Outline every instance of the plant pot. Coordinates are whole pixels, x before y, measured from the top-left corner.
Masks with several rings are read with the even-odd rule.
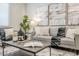
[[[27,40],[27,35],[24,35],[23,39],[24,37],[24,40]]]

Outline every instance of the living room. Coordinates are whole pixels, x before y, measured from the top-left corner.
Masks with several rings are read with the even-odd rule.
[[[29,56],[27,55],[33,56],[31,55],[38,56],[50,56],[48,55],[53,56],[74,56],[78,55],[79,47],[78,48],[79,44],[79,39],[78,41],[79,35],[79,3],[0,3],[0,7],[1,9],[0,14],[1,12],[0,19],[1,19],[0,22],[0,30],[1,28],[0,32],[3,32],[1,33],[0,34],[0,38],[1,40],[0,47],[1,45],[0,50],[0,55],[3,56],[1,55],[10,56]],[[9,38],[9,36],[11,40],[7,39],[6,38]],[[5,38],[4,37],[2,36],[5,36]],[[12,35],[12,40],[11,38]],[[4,32],[4,35],[3,34]],[[31,42],[28,42],[29,41]],[[19,44],[16,44],[17,43]],[[21,45],[22,44],[24,45]],[[19,46],[20,45],[22,46]],[[27,48],[24,48],[25,47]]]

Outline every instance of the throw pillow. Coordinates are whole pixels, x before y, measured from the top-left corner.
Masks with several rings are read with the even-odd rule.
[[[76,28],[75,30],[75,34],[79,34],[79,28]]]
[[[48,36],[49,34],[49,27],[35,27],[36,36]]]
[[[50,30],[50,36],[57,36],[58,28],[59,27],[51,27]]]
[[[6,40],[10,40],[9,39],[11,40],[14,33],[13,28],[6,28],[8,29],[4,29]]]
[[[75,29],[67,29],[66,36],[67,37],[68,37],[72,39],[74,39],[74,37]]]

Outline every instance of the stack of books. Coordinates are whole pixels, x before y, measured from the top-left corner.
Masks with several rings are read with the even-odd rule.
[[[24,47],[42,47],[43,45],[43,43],[38,41],[31,41],[26,43],[25,42]]]

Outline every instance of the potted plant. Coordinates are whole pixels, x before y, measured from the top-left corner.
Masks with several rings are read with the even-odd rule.
[[[26,33],[30,28],[30,26],[28,16],[24,15],[23,18],[22,24],[21,22],[20,25],[24,32],[24,39],[26,39],[27,38]]]

